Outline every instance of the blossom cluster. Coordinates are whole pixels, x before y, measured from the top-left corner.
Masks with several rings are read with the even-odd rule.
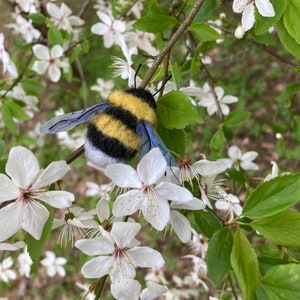
[[[227,224],[233,223],[242,213],[242,203],[240,195],[230,191],[227,172],[232,169],[239,172],[257,171],[259,167],[254,161],[259,154],[254,151],[244,151],[235,145],[228,145],[228,156],[209,161],[204,153],[196,155],[199,159],[194,162],[188,157],[174,156],[179,164],[171,167],[158,147],[154,147],[139,160],[136,167],[123,163],[112,164],[100,171],[111,183],[99,185],[95,182],[88,182],[87,198],[94,197],[98,202],[93,206],[83,207],[80,199],[76,199],[73,193],[62,190],[61,181],[69,175],[70,165],[64,160],[54,161],[44,168],[40,167],[38,149],[44,147],[44,138],[40,134],[40,123],[36,122],[34,128],[27,132],[27,147],[11,145],[0,179],[0,251],[24,251],[18,255],[18,274],[29,278],[32,260],[25,244],[29,237],[41,242],[46,231],[59,232],[58,243],[66,248],[69,244],[89,256],[80,270],[84,278],[102,280],[109,278],[111,294],[117,299],[154,299],[162,294],[167,299],[189,298],[197,295],[197,290],[200,285],[207,291],[209,287],[206,282],[207,272],[206,256],[208,241],[192,227],[191,216],[198,211],[212,212]],[[15,23],[7,24],[7,28],[20,38],[29,54],[25,69],[20,67],[13,53],[9,53],[4,34],[0,32],[0,57],[4,85],[0,85],[1,104],[3,111],[10,112],[11,120],[3,113],[0,122],[1,129],[11,124],[11,129],[17,138],[10,144],[15,145],[23,121],[37,118],[41,107],[52,105],[44,102],[39,91],[48,85],[62,83],[73,78],[74,70],[81,73],[81,66],[74,50],[83,51],[85,22],[81,14],[73,12],[65,3],[41,2],[37,0],[17,0],[12,17]],[[134,22],[113,12],[110,1],[98,0],[94,7],[94,14],[99,20],[87,30],[107,49],[116,49],[120,55],[112,57],[113,76],[126,81],[126,85],[137,87],[141,81],[137,74],[135,61],[141,54],[147,58],[146,62],[149,66],[160,53],[155,34],[135,29]],[[188,85],[163,81],[149,88],[153,93],[163,87],[161,94],[166,94],[172,91],[180,91],[187,96],[188,102],[197,112],[206,109],[208,118],[216,117],[220,120],[229,115],[232,107],[238,103],[238,97],[225,93],[224,88],[209,80],[200,84],[190,80]],[[193,267],[182,279],[173,274],[172,281],[176,283],[173,287],[163,272],[167,259],[164,254],[148,245],[143,230],[154,232],[158,239],[174,233],[180,242],[191,246],[190,254],[183,256],[183,260],[191,259]],[[269,0],[250,1],[234,0],[232,8],[235,13],[242,13],[241,27],[236,29],[236,35],[239,39],[254,26],[256,9],[263,17],[272,17],[276,14]],[[45,257],[39,261],[49,277],[67,275],[64,266],[67,261],[65,257],[58,257],[51,251],[45,251]],[[75,150],[84,143],[84,132],[79,130],[71,133],[61,132],[57,134],[57,143],[63,148]],[[115,81],[98,77],[89,89],[107,99],[115,86]],[[0,280],[6,283],[17,278],[12,259],[9,255],[0,262]],[[220,36],[215,43],[223,42],[222,20],[227,18],[222,12],[220,18],[206,23]],[[126,13],[140,18],[145,5],[144,1],[135,1]],[[85,285],[78,284],[92,300],[96,295]],[[201,53],[199,57],[202,64],[209,65],[212,60]],[[265,180],[278,176],[278,171],[274,162],[273,171]],[[81,74],[76,80],[82,82],[82,90],[86,89],[85,77]],[[145,268],[147,273],[142,283],[139,268]],[[63,108],[59,107],[55,115],[63,114]]]

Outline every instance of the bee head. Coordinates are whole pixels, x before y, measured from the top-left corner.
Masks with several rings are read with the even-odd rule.
[[[134,96],[138,98],[142,101],[147,103],[153,110],[156,110],[156,104],[155,100],[153,96],[148,90],[141,88],[136,88],[132,87],[134,88],[129,88],[125,90],[125,92]]]

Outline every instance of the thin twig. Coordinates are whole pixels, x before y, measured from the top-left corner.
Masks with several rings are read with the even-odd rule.
[[[187,17],[179,27],[177,31],[174,34],[165,47],[157,57],[146,75],[142,81],[140,85],[141,88],[145,88],[147,86],[155,72],[161,63],[164,58],[168,53],[184,32],[191,23],[194,18],[201,7],[204,1],[202,0],[197,0],[194,6],[191,10],[189,15]]]
[[[77,158],[84,153],[84,145],[81,145],[81,146],[69,155],[65,160],[67,164],[70,164],[72,162]]]

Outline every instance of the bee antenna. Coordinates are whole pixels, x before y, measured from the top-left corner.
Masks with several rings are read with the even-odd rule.
[[[142,64],[139,64],[134,76],[134,87],[136,90],[137,82],[137,77],[138,73],[140,70],[142,66]]]
[[[163,82],[161,86],[153,95],[154,96],[158,94],[159,92],[163,90],[166,84],[172,77],[171,73]]]

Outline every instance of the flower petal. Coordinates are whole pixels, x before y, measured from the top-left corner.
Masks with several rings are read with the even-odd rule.
[[[245,7],[247,4],[249,0],[234,0],[233,3],[233,7],[232,7],[234,12],[237,13],[241,13],[245,8]]]
[[[98,23],[94,24],[91,28],[91,31],[93,34],[102,35],[106,34],[108,31],[108,27],[102,23]]]
[[[79,249],[84,253],[88,255],[103,255],[112,253],[114,250],[114,246],[113,241],[106,237],[102,236],[101,237],[90,239],[85,239],[79,240],[75,242],[75,246]]]
[[[185,188],[169,182],[163,182],[156,186],[155,191],[159,199],[171,200],[183,202],[189,200],[193,199],[193,195]]]
[[[0,174],[0,203],[5,201],[12,200],[18,198],[20,193],[18,187],[13,183],[9,177],[3,174]]]
[[[61,15],[60,10],[60,8],[56,5],[52,3],[48,2],[47,4],[46,2],[46,6],[47,12],[48,12],[50,16],[55,17],[59,16]]]
[[[33,184],[34,187],[37,188],[45,187],[53,183],[54,183],[60,179],[70,170],[70,166],[63,160],[61,161],[57,161],[53,162],[44,170],[38,176]]]
[[[275,12],[272,3],[268,0],[256,0],[255,3],[255,4],[257,8],[259,13],[263,16],[267,17],[271,17],[275,16]]]
[[[51,81],[56,82],[58,82],[61,76],[61,71],[59,67],[55,65],[51,65],[49,66],[48,75]]]
[[[112,227],[111,234],[112,237],[116,243],[118,247],[123,248],[127,247],[135,237],[141,229],[141,225],[138,223],[118,222],[114,222]]]
[[[18,147],[13,147],[10,151],[8,160],[6,166],[6,172],[11,178],[14,183],[19,187],[25,188],[29,187],[37,175],[40,170],[39,164],[37,159],[31,151],[21,146],[16,146]]]
[[[118,186],[124,188],[140,188],[142,187],[142,183],[137,173],[131,166],[123,164],[117,163],[119,164],[112,164],[107,167],[104,171],[104,174],[108,177]]]
[[[191,239],[191,227],[190,223],[186,217],[177,211],[175,210],[171,210],[170,221],[174,231],[180,240],[184,243],[186,243],[190,241]]]
[[[167,165],[166,161],[162,153],[159,148],[154,148],[150,151],[142,158],[137,167],[137,172],[139,175],[141,179],[146,185],[150,185],[155,183],[164,175],[166,171]]]
[[[49,62],[47,61],[35,61],[31,69],[33,70],[40,75],[43,74],[45,74],[49,66]]]
[[[41,60],[47,60],[47,62],[50,58],[50,52],[48,48],[44,45],[40,44],[37,44],[33,46],[32,49],[36,57]]]
[[[252,3],[247,5],[246,6],[242,14],[242,18],[241,23],[244,30],[246,31],[252,28],[254,24],[255,21],[254,6]]]
[[[32,235],[35,239],[39,240],[41,236],[44,226],[49,216],[49,213],[47,209],[42,205],[36,201],[32,201],[22,206],[24,207],[23,208],[23,215],[21,221],[21,227],[26,231]]]
[[[135,189],[128,192],[117,197],[118,198],[114,201],[113,208],[112,212],[114,216],[118,217],[127,216],[132,214],[139,210],[142,204],[144,197],[144,195],[142,191],[138,190]]]
[[[143,246],[137,246],[139,247],[135,247],[128,250],[127,253],[132,259],[132,261],[136,266],[144,268],[162,268],[165,263],[165,262],[161,254],[157,251],[149,247]]]
[[[236,146],[231,146],[228,150],[228,155],[231,159],[236,160],[241,159],[242,154],[240,149]]]
[[[49,192],[44,192],[37,195],[35,197],[43,201],[56,208],[63,208],[70,207],[72,203],[74,200],[74,196],[72,193],[64,191],[47,191]]]
[[[21,223],[23,210],[22,203],[18,201],[16,201],[0,209],[0,241],[2,241],[6,240],[18,231],[21,227]]]
[[[51,52],[51,57],[54,58],[58,58],[62,56],[64,51],[62,47],[60,45],[56,45],[51,49],[50,54]]]
[[[90,261],[84,264],[81,270],[82,273],[85,278],[99,278],[109,273],[114,261],[113,257],[109,256],[100,256],[90,260]]]
[[[120,281],[112,282],[111,287],[111,292],[114,298],[117,299],[123,299],[138,300],[141,290],[141,286],[139,282],[136,280],[127,278]]]
[[[168,222],[170,217],[170,207],[167,201],[163,200],[157,199],[156,203],[153,203],[154,198],[147,206],[146,205],[142,208],[142,212],[146,220],[156,229],[160,231],[164,229]]]

